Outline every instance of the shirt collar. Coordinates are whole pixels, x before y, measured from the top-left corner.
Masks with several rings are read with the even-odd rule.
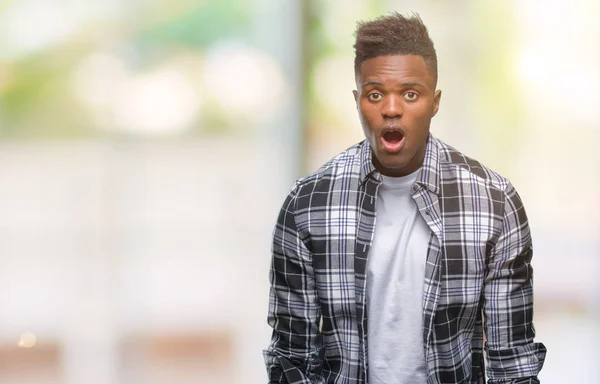
[[[441,173],[440,168],[442,159],[440,158],[441,154],[439,141],[429,134],[426,145],[426,151],[421,171],[417,179],[416,183],[421,185],[436,194],[439,194],[440,188],[439,186]],[[370,177],[379,180],[378,173],[373,164],[372,159],[372,150],[368,141],[364,140],[361,147],[361,156],[360,179],[362,185]]]
[[[362,142],[361,151],[360,176],[360,182],[362,186],[372,174],[377,173],[372,161],[372,150],[367,139]]]

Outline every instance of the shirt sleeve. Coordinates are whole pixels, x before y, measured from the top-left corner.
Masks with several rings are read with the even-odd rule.
[[[299,233],[296,221],[296,197],[297,189],[296,185],[286,199],[280,211],[273,234],[272,253],[272,261],[270,271],[270,289],[268,323],[273,329],[271,343],[263,353],[270,383],[324,383],[321,372],[323,346],[319,332],[320,306],[317,295],[311,255]]]
[[[542,367],[547,350],[543,344],[534,342],[535,331],[533,323],[533,272],[531,264],[532,254],[531,236],[527,218],[521,199],[510,182],[504,192],[504,211],[501,232],[494,247],[488,255],[486,276],[484,288],[484,325],[486,340],[485,348],[488,366],[486,371],[490,384],[539,383],[537,376]]]

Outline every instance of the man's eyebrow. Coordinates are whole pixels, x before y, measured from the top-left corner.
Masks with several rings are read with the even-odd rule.
[[[405,83],[401,83],[402,86],[414,87],[416,86],[424,88],[426,87],[422,84],[418,82],[407,82]]]
[[[419,87],[426,88],[424,85],[418,82],[404,82],[406,83],[401,83],[399,84],[403,87],[413,87],[417,86]],[[365,87],[370,85],[381,86],[385,85],[381,82],[377,81],[367,81],[360,86]]]
[[[363,86],[361,87],[365,87],[370,85],[383,86],[383,84],[382,82],[374,81],[367,81],[361,85]]]

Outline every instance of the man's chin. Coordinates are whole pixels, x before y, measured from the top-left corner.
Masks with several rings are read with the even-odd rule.
[[[374,162],[375,167],[383,174],[390,173],[402,173],[406,169],[409,164],[409,161],[402,161],[402,159],[391,159],[383,157],[383,158],[378,157],[376,162]]]
[[[377,160],[381,166],[393,170],[401,170],[409,164],[409,159],[407,159],[404,153],[394,154],[382,153],[377,156]]]

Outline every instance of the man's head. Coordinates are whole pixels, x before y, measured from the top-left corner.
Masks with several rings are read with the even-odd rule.
[[[359,23],[356,33],[355,54],[355,73],[357,88],[354,94],[363,130],[374,152],[373,163],[382,174],[390,176],[402,176],[416,171],[421,165],[424,157],[431,119],[437,112],[442,91],[436,91],[437,77],[437,59],[435,49],[424,24],[418,16],[410,18],[395,13],[369,22]]]

